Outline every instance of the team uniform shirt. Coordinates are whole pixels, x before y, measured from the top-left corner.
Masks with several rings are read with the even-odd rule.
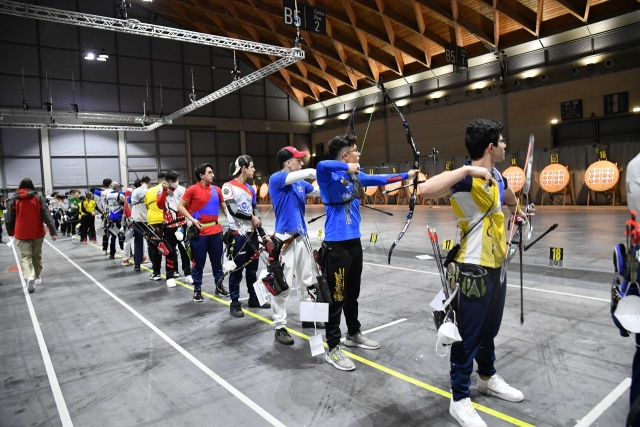
[[[235,200],[237,210],[248,215],[253,215],[253,207],[257,202],[255,191],[248,183],[242,184],[235,179],[224,184],[222,188],[222,194],[225,201],[230,200]],[[251,221],[238,218],[231,215],[231,212],[228,212],[228,218],[230,229],[236,231],[240,230],[247,233],[253,231],[253,225]]]
[[[275,226],[275,232],[281,234],[289,232],[293,233],[302,231],[306,233],[307,229],[304,217],[306,201],[306,195],[312,192],[314,189],[313,185],[303,180],[287,185],[286,180],[289,172],[280,171],[273,174],[269,180],[269,192],[273,205],[276,217]]]
[[[115,191],[112,191],[107,194],[106,199],[108,209],[109,213],[109,220],[114,221],[121,221],[124,211],[124,193]]]
[[[507,187],[507,181],[496,168],[493,168],[494,185],[487,185],[485,180],[481,178],[474,178],[470,175],[452,186],[451,204],[454,212],[458,219],[458,224],[461,236],[460,249],[455,259],[458,263],[468,263],[496,269],[502,265],[506,257],[506,243],[504,229],[504,215],[502,211],[504,200],[504,191]],[[471,228],[471,233],[466,235]]]
[[[199,182],[187,188],[181,198],[187,202],[187,210],[191,216],[202,224],[218,222],[218,210],[220,201],[223,199],[222,192],[219,187],[211,185],[204,187]],[[204,227],[199,234],[205,236],[217,234],[222,232],[222,227],[219,223]]]
[[[95,210],[97,204],[95,200],[85,200],[79,203],[79,216],[82,217],[89,215],[92,215]]]
[[[123,218],[130,218],[131,216],[131,195],[133,191],[133,188],[127,188],[124,194],[124,199],[125,203],[123,207],[124,209],[123,214]]]
[[[141,186],[135,189],[134,189],[131,195],[131,208],[132,212],[131,216],[134,221],[139,222],[147,222],[147,208],[145,204],[145,196],[148,190],[148,186]]]
[[[158,195],[157,193],[157,204],[159,208],[163,210],[164,217],[164,221],[169,228],[177,228],[185,224],[186,220],[183,215],[179,213],[177,209],[179,200],[181,199],[185,192],[185,188],[183,186],[179,186],[175,189],[166,189],[162,186]]]
[[[147,208],[147,220],[148,224],[152,225],[156,225],[160,224],[164,222],[164,217],[163,210],[158,207],[157,202],[157,193],[162,191],[162,183],[155,186],[150,188],[149,188],[145,195],[144,202]]]
[[[72,216],[76,216],[74,215],[78,214],[78,209],[80,202],[79,198],[75,197],[71,197],[69,200],[69,214]],[[76,207],[77,208],[73,208],[72,205],[75,205]]]
[[[359,207],[360,203],[360,197],[359,188],[367,186],[381,186],[408,178],[408,173],[396,174],[369,175],[361,172],[356,175],[356,187],[354,192],[354,178],[348,172],[348,163],[332,160],[320,161],[316,167],[317,179],[320,189],[320,194],[327,213],[325,225],[325,240],[331,242],[345,241],[361,237],[360,226],[361,219]]]
[[[94,190],[94,195],[98,196],[98,200],[96,200],[96,206],[98,209],[104,213],[106,213],[108,209],[107,197],[109,193],[110,193],[114,190],[110,189],[96,190],[98,189]]]

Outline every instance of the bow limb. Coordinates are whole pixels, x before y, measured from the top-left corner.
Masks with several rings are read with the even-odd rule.
[[[405,117],[397,105],[389,95],[386,90],[382,78],[380,78],[378,85],[384,97],[400,117],[403,123],[403,126],[405,130],[405,137],[407,142],[412,149],[413,155],[412,169],[417,170],[419,169],[419,156],[420,154],[415,145],[409,125]],[[401,231],[390,248],[388,255],[388,262],[390,265],[390,262],[393,250],[408,229],[412,219],[415,207],[417,197],[418,179],[417,173],[413,180],[412,187],[412,192],[409,203],[409,210],[405,224]]]

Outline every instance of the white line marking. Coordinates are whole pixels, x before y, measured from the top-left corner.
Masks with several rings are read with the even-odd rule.
[[[366,334],[397,324],[403,322],[407,320],[406,318],[402,318],[379,326],[362,332],[362,334]],[[344,336],[342,339],[341,337],[341,341],[345,340]]]
[[[576,427],[588,427],[614,403],[631,385],[631,378],[626,378],[599,403],[584,417],[574,426]]]
[[[287,427],[281,422],[221,377],[215,373],[195,357],[174,341],[167,335],[125,302],[110,291],[66,255],[46,240],[46,243],[59,253],[81,272],[100,288],[152,330],[211,378],[223,387],[273,426],[282,427]]]
[[[59,384],[55,372],[39,323],[38,319],[33,306],[25,281],[24,274],[20,268],[21,264],[18,258],[14,244],[12,248],[17,265],[19,269],[18,271],[33,325],[51,388],[61,421],[63,427],[72,427],[73,425],[70,415]]]
[[[522,288],[531,291],[547,293],[573,297],[593,300],[597,301],[610,302],[610,299],[599,298],[582,295],[568,293],[548,290],[536,288],[526,287],[526,286]],[[396,269],[413,272],[432,275],[440,275],[437,273],[421,270],[386,265],[366,262],[363,262],[363,264],[368,265],[387,268]],[[521,287],[518,285],[511,285],[507,284],[508,287],[519,288]]]
[[[250,297],[246,297],[244,298],[240,298],[237,300],[242,301],[250,299],[248,298]]]

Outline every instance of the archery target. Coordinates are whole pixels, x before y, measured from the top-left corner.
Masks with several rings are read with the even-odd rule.
[[[517,166],[513,166],[506,169],[502,174],[507,180],[508,184],[513,190],[514,192],[518,192],[523,188],[525,180],[525,175],[524,170]]]
[[[619,172],[617,167],[614,163],[607,161],[598,161],[589,166],[585,173],[585,182],[590,190],[600,192],[607,191],[613,188],[617,183],[619,179]]]
[[[545,167],[541,173],[540,180],[541,186],[543,190],[549,193],[555,193],[563,190],[569,184],[569,172],[565,166],[558,164],[551,164]]]

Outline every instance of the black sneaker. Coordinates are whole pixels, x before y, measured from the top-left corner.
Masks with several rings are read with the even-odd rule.
[[[110,255],[108,259],[112,260],[116,258],[115,257],[114,255]]]
[[[258,299],[256,297],[255,299],[251,298],[248,301],[248,306],[251,308],[259,308],[266,309],[271,308],[271,307],[270,303],[265,303],[265,304],[261,306]]]
[[[153,273],[149,276],[149,280],[157,281],[162,280],[162,276],[159,274]]]
[[[241,304],[239,301],[235,301],[230,304],[230,315],[233,317],[239,318],[244,317],[244,313],[241,308]]]
[[[221,284],[216,285],[215,292],[216,295],[225,297],[229,297],[230,294],[229,293],[224,286],[220,283]]]
[[[137,263],[134,267],[134,271],[136,272],[140,272],[141,270],[139,263],[138,265]]]
[[[290,335],[286,329],[286,328],[275,329],[275,337],[276,341],[284,345],[292,345],[294,342],[293,338]]]
[[[193,301],[198,302],[202,302],[204,301],[200,289],[196,290],[194,290],[193,299]]]

